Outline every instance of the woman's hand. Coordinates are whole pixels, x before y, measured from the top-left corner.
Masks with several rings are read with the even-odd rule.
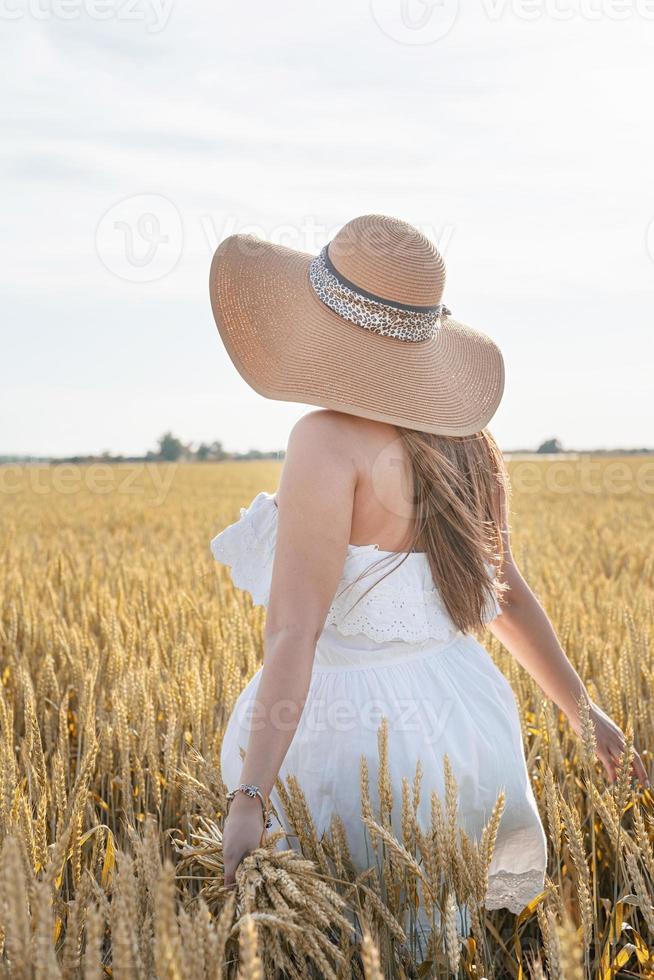
[[[227,888],[233,886],[235,881],[235,872],[244,857],[260,846],[264,828],[263,813],[261,803],[258,797],[252,798],[240,792],[233,800],[224,826],[223,840],[224,883]]]
[[[595,733],[597,755],[602,763],[611,782],[615,781],[620,760],[626,745],[626,738],[619,726],[597,705],[593,702],[589,702],[590,719],[593,725]],[[649,780],[644,766],[638,753],[634,750],[632,770],[634,777],[645,787],[649,787]],[[571,722],[573,729],[581,736],[581,723],[578,714]]]

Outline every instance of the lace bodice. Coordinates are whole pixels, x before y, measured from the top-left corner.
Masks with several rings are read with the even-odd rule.
[[[459,632],[447,612],[433,581],[427,557],[421,553],[412,553],[398,566],[399,556],[394,553],[380,551],[376,545],[349,545],[342,576],[326,619],[326,627],[333,627],[343,636],[363,635],[377,643],[400,641],[422,643],[430,639],[445,643],[450,642]],[[220,532],[211,542],[213,557],[230,568],[235,587],[249,592],[255,605],[268,605],[277,530],[277,508],[274,495],[264,491],[259,493],[247,508],[241,508],[240,519]],[[489,622],[501,612],[497,601],[490,593],[484,622]]]

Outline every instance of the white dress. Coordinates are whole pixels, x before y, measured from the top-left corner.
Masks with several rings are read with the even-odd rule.
[[[386,555],[375,546],[349,546],[340,584],[317,645],[309,693],[302,716],[279,775],[295,775],[307,799],[319,835],[329,829],[332,813],[337,813],[345,824],[354,862],[362,870],[367,867],[365,829],[360,816],[359,759],[364,754],[369,765],[371,801],[376,807],[377,731],[383,715],[389,720],[389,764],[394,794],[393,826],[400,827],[402,776],[412,782],[419,759],[424,773],[418,815],[425,831],[430,825],[430,803],[433,790],[444,800],[443,756],[448,756],[459,790],[459,822],[471,837],[478,839],[502,788],[507,796],[490,871],[486,907],[519,911],[543,889],[546,860],[546,840],[527,773],[517,708],[512,689],[485,649],[473,637],[458,630],[447,613],[434,585],[426,555],[414,552],[351,609],[356,599],[396,562],[376,566],[376,571],[346,589],[370,563]],[[277,526],[277,508],[274,495],[262,491],[241,514],[240,520],[224,529],[210,544],[214,558],[230,567],[234,585],[249,592],[255,605],[268,604]],[[222,776],[229,789],[239,784],[242,765],[240,748],[246,749],[260,669],[242,691],[227,725],[221,752]],[[501,611],[496,603],[487,612],[488,623]],[[272,802],[280,813],[280,803],[273,792]]]

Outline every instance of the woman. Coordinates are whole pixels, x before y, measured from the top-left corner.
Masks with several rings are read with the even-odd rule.
[[[232,794],[223,839],[226,884],[232,883],[239,861],[260,843],[269,799],[281,811],[273,789],[277,776],[295,775],[306,796],[319,834],[328,829],[334,812],[344,820],[355,864],[366,867],[366,840],[360,816],[359,759],[364,755],[373,774],[377,758],[376,730],[383,716],[389,722],[389,764],[396,802],[401,798],[402,777],[412,778],[420,759],[424,773],[420,818],[428,825],[431,792],[443,793],[443,759],[447,755],[459,788],[460,820],[466,832],[478,838],[501,789],[507,796],[490,870],[486,907],[519,910],[543,889],[546,842],[527,774],[516,705],[509,684],[470,632],[487,625],[580,731],[579,702],[587,692],[558,642],[548,618],[518,570],[510,550],[502,457],[486,428],[500,401],[505,380],[501,354],[490,338],[458,323],[441,303],[446,271],[439,252],[420,232],[400,220],[368,215],[349,222],[316,258],[242,236],[232,236],[218,247],[211,269],[211,303],[222,340],[239,373],[263,396],[322,407],[299,420],[292,432],[277,494],[260,493],[239,519],[211,542],[215,557],[231,566],[233,581],[267,609],[263,666],[242,692],[226,730],[222,751],[222,774]],[[622,732],[596,705],[590,703],[599,756],[612,780],[625,742]],[[636,756],[635,773],[646,782],[642,761]]]

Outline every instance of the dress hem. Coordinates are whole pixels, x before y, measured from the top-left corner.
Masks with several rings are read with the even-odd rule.
[[[489,885],[485,903],[486,910],[507,909],[514,914],[518,914],[544,890],[545,878],[545,871],[541,868],[533,868],[526,871],[517,873],[501,870],[489,876]]]

